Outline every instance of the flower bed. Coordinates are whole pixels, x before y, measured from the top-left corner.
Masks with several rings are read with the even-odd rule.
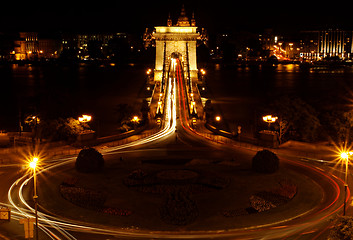
[[[90,189],[74,186],[77,182],[77,178],[72,178],[64,181],[60,186],[60,192],[63,198],[78,206],[107,214],[118,216],[129,216],[133,213],[130,210],[104,206],[106,199],[106,194],[100,191],[97,191]]]
[[[269,191],[262,191],[254,194],[250,196],[249,201],[251,206],[245,209],[227,210],[223,211],[222,215],[226,217],[232,217],[261,212],[271,210],[269,209],[275,208],[282,205],[287,203],[289,201],[296,195],[297,191],[297,185],[288,180],[281,180],[279,183],[280,186]]]
[[[61,184],[60,187],[60,192],[63,197],[67,200],[78,206],[91,209],[101,209],[104,204],[106,200],[106,196],[104,193],[96,191],[90,189],[86,189],[81,187],[73,186],[66,186],[65,184]]]
[[[106,214],[108,214],[118,216],[130,216],[132,213],[132,211],[130,210],[117,208],[111,207],[104,207],[101,211]]]
[[[161,216],[162,220],[170,224],[177,225],[186,225],[194,221],[198,215],[198,209],[195,201],[190,198],[189,193],[182,191],[178,191],[173,193],[168,194],[160,211]]]
[[[187,169],[165,170],[156,173],[146,174],[143,170],[139,169],[130,173],[123,181],[125,185],[129,187],[145,193],[161,194],[165,199],[160,209],[161,219],[168,224],[177,225],[185,225],[194,221],[198,215],[198,210],[196,202],[192,199],[191,195],[223,189],[229,185],[230,179],[225,177],[220,176],[214,173],[196,171]]]

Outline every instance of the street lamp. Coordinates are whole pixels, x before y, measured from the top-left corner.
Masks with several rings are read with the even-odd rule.
[[[216,116],[215,119],[218,123],[219,122],[221,121],[221,117],[220,116]]]
[[[138,123],[140,120],[138,116],[134,116],[131,121],[135,123]]]
[[[32,170],[33,169],[34,188],[34,193],[33,197],[35,206],[35,215],[36,229],[36,235],[35,233],[36,238],[34,239],[38,240],[38,205],[37,198],[38,200],[37,189],[37,183],[36,170],[38,163],[38,157],[33,157],[31,163],[30,161],[29,166]]]
[[[90,115],[82,115],[82,116],[78,118],[79,122],[90,122],[92,120],[92,116]]]
[[[343,216],[347,215],[346,214],[346,201],[347,193],[348,183],[347,179],[348,173],[347,175],[348,171],[349,156],[353,155],[353,152],[342,152],[340,156],[345,162],[345,177],[344,194],[344,199]]]
[[[269,124],[268,127],[270,131],[270,127],[271,123],[277,122],[275,121],[279,118],[277,117],[275,117],[271,115],[265,115],[267,116],[263,116],[263,121],[268,123]]]

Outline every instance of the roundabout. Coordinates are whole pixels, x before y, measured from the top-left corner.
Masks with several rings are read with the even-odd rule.
[[[215,237],[219,238],[253,236],[264,234],[273,238],[306,228],[311,227],[322,220],[323,216],[330,216],[338,211],[341,207],[338,201],[340,193],[339,183],[330,176],[314,168],[282,159],[281,171],[275,174],[267,175],[250,174],[246,161],[241,164],[231,164],[231,161],[215,161],[215,159],[191,160],[180,164],[172,165],[165,159],[166,163],[153,164],[143,159],[130,157],[128,153],[124,153],[127,160],[121,164],[118,155],[107,155],[106,166],[104,172],[97,174],[78,174],[74,169],[74,159],[43,171],[40,176],[41,187],[39,191],[41,198],[40,203],[42,215],[40,219],[44,226],[54,224],[66,230],[75,231],[83,231],[87,228],[96,233],[117,235],[136,238],[136,237],[149,238],[155,236],[174,239],[176,235],[185,238],[206,238]],[[130,214],[112,214],[76,205],[62,197],[59,186],[64,182],[83,188],[103,193],[107,196],[106,207],[130,212]],[[250,206],[250,196],[260,192],[269,191],[279,187],[281,179],[289,180],[297,186],[298,190],[294,197],[284,204],[266,211],[249,213],[243,210]],[[192,215],[191,219],[181,224],[166,220],[162,213],[168,198],[168,191],[174,193],[180,191],[189,191],[187,197],[198,213]],[[223,185],[206,187],[202,190],[193,191],[191,186],[201,179],[205,182],[212,182],[218,175],[223,177]],[[128,186],[125,181],[132,176],[140,181],[144,178],[148,183],[149,187],[143,186]],[[31,186],[24,183],[20,190],[29,195]],[[25,203],[30,207],[31,202]],[[154,151],[157,156],[159,151]],[[280,226],[286,226],[283,230]],[[142,156],[145,151],[141,150]],[[320,194],[311,194],[315,192]]]
[[[187,93],[179,59],[174,67],[175,79],[170,78],[165,87],[163,120],[158,132],[131,142],[113,147],[101,146],[97,149],[104,157],[105,161],[103,171],[89,174],[76,172],[74,165],[77,156],[68,156],[55,159],[41,159],[38,171],[38,200],[39,205],[38,218],[41,239],[123,239],[257,239],[316,239],[330,228],[330,219],[341,212],[343,205],[343,182],[334,168],[313,163],[306,163],[296,156],[280,157],[280,167],[277,172],[270,174],[260,174],[251,170],[251,161],[256,152],[248,148],[220,142],[214,142],[190,127],[186,97]],[[33,217],[35,212],[33,198],[33,176],[27,173],[14,181],[10,187],[7,195],[13,215],[16,219]],[[350,198],[349,189],[346,200]]]
[[[76,156],[42,160],[42,169],[38,170],[39,191],[39,227],[48,239],[98,239],[93,236],[102,235],[106,238],[183,239],[261,239],[266,235],[266,239],[299,238],[315,239],[328,229],[329,219],[339,213],[343,205],[342,193],[343,181],[332,173],[326,173],[326,168],[304,163],[295,158],[280,157],[280,170],[272,174],[259,174],[251,171],[251,160],[256,151],[243,148],[235,148],[212,142],[190,131],[187,119],[183,117],[177,121],[176,92],[179,96],[179,116],[186,116],[185,103],[181,105],[180,92],[174,90],[177,82],[170,79],[166,93],[166,112],[161,130],[157,133],[130,143],[113,147],[103,147],[99,150],[104,156],[105,166],[102,172],[91,174],[77,173],[74,168]],[[8,199],[13,209],[13,214],[18,217],[32,217],[34,212],[32,197],[32,177],[28,173],[14,182],[8,192]],[[77,234],[85,235],[83,238],[76,238]]]

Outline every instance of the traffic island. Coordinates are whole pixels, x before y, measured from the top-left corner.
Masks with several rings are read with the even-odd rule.
[[[318,182],[308,177],[306,173],[285,164],[275,174],[263,174],[255,173],[245,165],[227,160],[217,159],[191,159],[173,164],[168,163],[168,159],[159,159],[155,162],[137,158],[127,161],[115,161],[107,162],[103,172],[91,174],[75,172],[72,165],[51,171],[50,177],[41,176],[40,192],[41,196],[40,203],[43,208],[59,216],[84,222],[127,229],[135,229],[157,231],[201,231],[233,229],[256,226],[284,221],[291,219],[311,211],[319,205],[323,196],[322,188]],[[93,206],[76,202],[72,199],[78,191],[84,195],[77,197],[83,201],[94,203],[94,199],[86,196],[101,196]],[[73,192],[65,197],[65,191]]]

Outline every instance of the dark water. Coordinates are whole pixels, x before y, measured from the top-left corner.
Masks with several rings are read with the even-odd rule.
[[[123,69],[110,66],[81,64],[77,65],[64,66],[60,65],[25,65],[21,66],[17,65],[10,65],[0,66],[1,97],[0,122],[0,130],[4,129],[8,131],[18,131],[19,117],[21,114],[21,121],[30,114],[37,114],[45,118],[70,117],[76,117],[85,113],[93,115],[96,120],[103,124],[114,125],[114,107],[120,103],[128,103],[133,105],[138,99],[138,95],[145,82],[145,67],[130,66]]]
[[[208,69],[207,80],[208,85],[211,90],[214,101],[220,109],[228,122],[249,127],[258,117],[256,112],[260,105],[264,105],[283,95],[294,95],[299,97],[314,107],[319,112],[345,106],[349,103],[349,99],[353,99],[353,67],[326,68],[324,67],[308,69],[303,69],[294,63],[287,65],[280,65],[275,69],[257,69],[234,67],[223,68],[219,65],[212,66],[212,68]]]
[[[18,130],[19,115],[20,111],[23,120],[26,115],[33,114],[39,114],[49,118],[76,116],[86,113],[92,114],[101,124],[114,126],[115,122],[114,115],[114,106],[120,103],[128,103],[133,104],[141,100],[139,96],[146,79],[145,71],[147,66],[132,66],[124,68],[84,64],[72,66],[52,65],[0,65],[0,79],[1,87],[0,102],[0,130],[4,129],[10,131]],[[346,103],[348,98],[353,99],[353,72],[353,67],[309,69],[302,70],[299,65],[292,64],[288,65],[280,65],[275,69],[256,69],[232,67],[223,69],[220,65],[212,65],[207,70],[207,83],[211,90],[214,102],[221,106],[224,115],[230,122],[235,121],[242,123],[253,121],[255,109],[259,104],[263,104],[270,100],[286,94],[293,94],[299,96],[312,105],[317,109],[334,108]]]

